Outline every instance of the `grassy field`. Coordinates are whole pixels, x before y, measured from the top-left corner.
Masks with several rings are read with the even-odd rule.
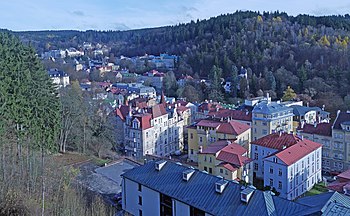
[[[328,191],[328,190],[325,185],[324,182],[322,182],[317,184],[311,189],[311,190],[305,193],[305,196],[310,196],[320,194]]]

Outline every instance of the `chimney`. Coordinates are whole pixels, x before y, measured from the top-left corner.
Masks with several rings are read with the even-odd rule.
[[[301,129],[303,129],[305,125],[305,121],[302,121],[301,124]]]
[[[189,181],[189,180],[195,171],[194,169],[190,169],[183,171],[183,180],[185,181]]]
[[[204,146],[199,146],[199,153],[202,153],[203,147]]]
[[[161,170],[163,166],[168,162],[164,160],[160,160],[161,161],[157,161],[155,164],[155,169],[159,171]]]
[[[219,180],[219,181],[215,183],[215,188],[216,192],[222,194],[224,190],[228,183],[228,181],[223,179]]]
[[[309,102],[308,103],[307,101],[306,106],[309,107]]]
[[[241,201],[247,204],[248,204],[249,201],[255,190],[253,189],[255,188],[248,187],[246,188],[240,192],[241,197]]]
[[[315,129],[317,126],[317,122],[315,122],[314,125]]]
[[[282,133],[282,131],[279,131],[279,137],[281,137]]]

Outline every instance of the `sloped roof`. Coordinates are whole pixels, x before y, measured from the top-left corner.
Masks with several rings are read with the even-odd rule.
[[[253,160],[249,158],[238,154],[232,153],[225,151],[220,151],[219,155],[217,156],[217,160],[218,160],[229,163],[238,167],[240,167],[252,161]]]
[[[289,107],[293,108],[293,114],[297,116],[303,116],[307,113],[311,111],[316,111],[310,107],[297,105],[292,105]]]
[[[290,165],[294,163],[312,152],[319,148],[322,148],[322,144],[318,143],[305,139],[301,140],[297,140],[299,141],[295,144],[275,154],[275,156],[285,163],[286,165]]]
[[[274,134],[270,134],[259,139],[251,142],[251,144],[253,144],[269,148],[274,149],[281,150],[285,147],[283,146],[287,147],[291,146],[297,143],[301,138],[297,136],[292,134],[282,133],[272,133]]]
[[[203,119],[201,120],[197,123],[197,127],[198,126],[208,127],[215,128],[221,125],[221,122],[213,120],[207,119]]]
[[[314,134],[325,136],[332,136],[332,124],[330,123],[320,123],[316,124],[304,124],[303,128],[301,128],[301,125],[296,129],[299,130],[303,132],[303,133]]]
[[[221,150],[222,149],[226,146],[230,144],[231,144],[231,142],[227,140],[221,140],[217,141],[209,145],[204,149],[203,149],[201,154],[214,154]]]
[[[218,166],[221,167],[223,167],[232,172],[233,172],[239,169],[237,167],[232,165],[232,164],[225,162],[220,163]]]
[[[248,204],[244,203],[240,200],[241,185],[240,185],[229,180],[222,194],[215,192],[215,183],[219,181],[219,177],[207,174],[200,171],[196,170],[188,181],[182,180],[182,172],[190,168],[168,161],[158,172],[155,168],[155,161],[150,161],[144,165],[125,172],[122,176],[133,181],[141,184],[151,189],[159,192],[213,215],[221,215],[226,216],[235,215],[240,216],[263,215],[288,215],[283,213],[289,212],[289,215],[297,215],[296,213],[306,209],[306,206],[271,195],[271,193],[255,190]],[[283,214],[276,214],[280,212]]]
[[[275,102],[269,102],[269,103],[266,101],[262,101],[257,104],[256,103],[255,107],[254,107],[252,112],[255,113],[267,114],[271,114],[284,111],[285,112],[293,112],[293,109],[282,104]]]
[[[141,113],[143,114],[138,114],[134,115],[135,119],[136,117],[140,123],[140,127],[143,129],[146,129],[151,128],[151,123],[152,115],[148,113]]]
[[[166,114],[167,114],[166,110],[163,104],[158,104],[152,107],[147,109],[147,112],[152,114],[152,117],[155,118],[162,116]]]
[[[248,121],[252,121],[252,113],[247,110],[246,111],[240,110],[222,109],[217,110],[219,111],[210,111],[208,115],[213,117],[226,118],[230,117],[231,118],[235,120]]]
[[[222,108],[222,106],[218,103],[211,103],[205,102],[201,104],[198,107],[198,111],[202,112],[207,111],[216,111],[217,108]]]
[[[121,106],[117,108],[115,112],[116,112],[116,116],[117,116],[121,118],[121,120],[125,121],[127,115],[128,115],[130,107],[125,105],[121,105]]]
[[[337,177],[345,179],[349,179],[350,182],[350,169],[349,169],[343,172],[338,175],[337,176]]]
[[[250,129],[250,126],[246,124],[244,124],[234,120],[230,120],[232,121],[222,123],[219,127],[217,131],[218,133],[231,134],[235,135],[239,135],[246,131]]]
[[[341,130],[342,128],[341,129],[341,124],[344,122],[350,121],[350,112],[339,112],[339,114],[338,114],[336,119],[333,125],[333,129],[336,129]]]

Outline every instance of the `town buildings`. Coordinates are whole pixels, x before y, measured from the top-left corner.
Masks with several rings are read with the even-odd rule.
[[[48,74],[53,83],[59,88],[64,87],[65,87],[70,84],[69,78],[68,74],[63,71],[59,71],[58,69],[50,69],[48,72]]]
[[[329,123],[316,123],[312,125],[308,124],[302,124],[298,129],[298,134],[302,135],[313,141],[318,142],[323,144],[323,171],[334,174],[342,172],[350,168],[350,154],[349,156],[350,148],[350,111],[344,112],[338,111],[337,116],[333,124]]]
[[[274,195],[269,191],[260,191],[251,186],[245,186],[241,185],[236,181],[231,181],[199,171],[191,167],[186,167],[181,164],[162,160],[158,161],[150,161],[144,165],[127,171],[122,176],[122,209],[130,214],[139,216],[146,215],[150,215],[154,216],[161,215],[188,216],[194,215],[209,216],[219,216],[223,215],[232,216],[271,215],[286,215],[290,216],[311,215],[322,215],[332,213],[335,215],[346,215],[350,213],[350,200],[347,196],[334,192],[301,198],[295,202]]]
[[[293,134],[289,134],[281,132],[268,135],[251,142],[251,157],[254,161],[253,170],[253,177],[256,184],[258,181],[257,179],[263,180],[263,185],[274,188],[279,192],[281,197],[291,200],[293,200],[300,196],[310,189],[316,184],[322,180],[321,172],[322,148],[321,144],[311,141]]]
[[[254,107],[252,111],[252,128],[253,140],[256,140],[262,137],[272,133],[282,131],[287,132],[291,132],[293,129],[293,108],[288,107],[281,104],[277,102],[272,102],[268,99],[269,100],[264,100],[257,103]]]
[[[249,151],[249,145],[251,138],[251,133],[250,126],[239,122],[234,120],[230,120],[222,121],[216,119],[209,118],[200,120],[196,123],[188,127],[188,149],[189,147],[188,156],[189,160],[196,162],[198,161],[198,153],[203,149],[215,142],[221,140],[235,140],[235,142],[244,147]]]
[[[172,109],[166,109],[163,104],[158,104],[154,106],[142,108],[132,108],[129,106],[124,105],[117,108],[116,111],[118,125],[122,127],[123,134],[119,134],[125,138],[121,141],[124,146],[125,154],[139,159],[143,158],[147,154],[151,154],[161,156],[166,156],[183,149],[183,128],[184,120],[177,112],[176,107]]]
[[[252,182],[252,177],[250,172],[251,160],[248,156],[248,150],[232,141],[228,140],[221,140],[213,143],[208,146],[199,152],[198,157],[198,166],[199,170],[207,171],[210,174],[221,176],[226,179],[231,180],[235,180],[239,181],[242,180],[246,182]]]

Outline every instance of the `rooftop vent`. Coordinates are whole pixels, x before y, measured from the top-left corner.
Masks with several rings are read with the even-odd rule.
[[[161,161],[157,161],[155,164],[155,169],[159,171],[161,170],[164,165],[165,165],[167,161],[163,160],[159,160]]]
[[[241,196],[241,201],[245,203],[248,203],[255,190],[253,189],[255,188],[248,187],[246,188],[240,192]]]
[[[228,183],[228,181],[223,179],[219,180],[219,181],[215,183],[215,188],[216,192],[221,194],[224,190],[226,186]]]
[[[190,169],[183,171],[183,180],[188,181],[191,177],[195,171],[196,170]]]

